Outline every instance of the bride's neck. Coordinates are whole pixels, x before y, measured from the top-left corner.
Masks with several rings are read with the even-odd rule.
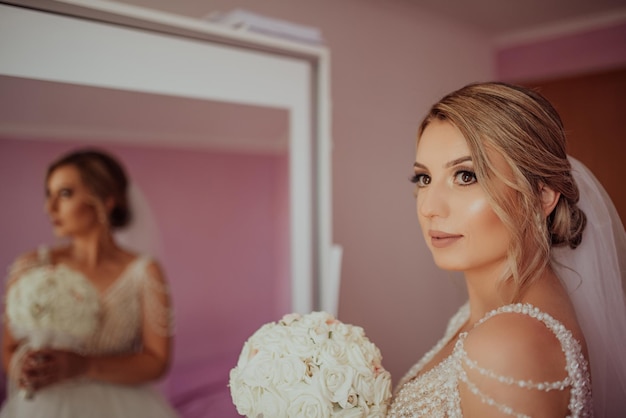
[[[107,233],[96,236],[84,237],[75,237],[70,248],[71,258],[78,264],[88,267],[95,267],[104,260],[114,257],[120,250],[110,233]]]
[[[470,323],[476,322],[485,316],[489,312],[509,303],[515,293],[515,289],[511,281],[502,282],[501,279],[504,268],[499,265],[488,270],[467,272],[465,274],[465,279],[468,293],[470,310]]]
[[[531,284],[525,287],[521,293],[517,294],[517,288],[513,280],[508,280],[501,282],[500,275],[494,274],[480,278],[474,276],[466,277],[466,281],[469,299],[470,309],[470,321],[477,321],[489,312],[500,307],[514,302],[529,303],[536,305],[540,305],[544,304],[546,298],[555,293],[560,288],[562,288],[558,279],[551,269],[547,267],[533,280]]]

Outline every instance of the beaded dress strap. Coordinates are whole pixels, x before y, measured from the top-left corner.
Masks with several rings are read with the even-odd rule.
[[[570,417],[579,417],[582,410],[584,401],[590,398],[589,385],[585,383],[588,378],[587,363],[582,353],[581,346],[568,329],[559,321],[530,304],[523,304],[519,303],[504,306],[489,312],[473,326],[475,328],[496,315],[507,313],[517,313],[526,315],[541,321],[557,338],[565,355],[566,364],[565,369],[567,376],[561,380],[550,382],[535,382],[531,380],[518,380],[508,376],[504,376],[482,367],[475,361],[469,358],[464,348],[464,342],[469,332],[460,333],[454,349],[454,355],[460,359],[457,365],[460,380],[467,384],[470,391],[481,398],[482,402],[494,406],[502,413],[520,418],[529,418],[527,415],[515,412],[511,407],[500,403],[484,393],[469,379],[465,370],[463,364],[469,369],[477,371],[481,375],[506,385],[515,386],[523,389],[544,391],[563,390],[571,386],[571,394],[569,404]],[[582,375],[586,372],[587,376]]]

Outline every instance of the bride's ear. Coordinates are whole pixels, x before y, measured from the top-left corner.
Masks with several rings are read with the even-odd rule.
[[[554,209],[560,197],[560,192],[556,192],[555,190],[544,184],[541,184],[540,187],[541,199],[544,216],[550,215]]]

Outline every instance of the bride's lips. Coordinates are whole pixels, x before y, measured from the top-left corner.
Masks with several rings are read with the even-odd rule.
[[[444,248],[451,245],[459,240],[463,237],[462,235],[452,234],[440,231],[433,230],[429,230],[429,234],[431,241],[432,246],[436,248]]]

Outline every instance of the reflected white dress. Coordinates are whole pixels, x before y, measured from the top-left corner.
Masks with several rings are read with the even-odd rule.
[[[465,384],[473,394],[502,414],[518,417],[527,417],[480,390],[467,376],[466,369],[477,370],[482,376],[497,380],[500,384],[517,386],[522,390],[548,391],[553,390],[570,390],[569,417],[593,417],[590,376],[588,365],[582,353],[580,344],[566,328],[557,320],[529,304],[516,304],[504,306],[487,314],[484,318],[476,323],[475,328],[495,315],[508,314],[524,314],[542,322],[559,340],[565,357],[567,377],[560,381],[550,382],[538,382],[518,380],[510,376],[501,376],[490,370],[483,368],[469,357],[464,349],[464,342],[469,332],[460,333],[452,354],[428,371],[420,375],[422,369],[458,332],[469,318],[469,304],[465,303],[450,321],[444,336],[418,363],[414,365],[397,385],[387,418],[413,417],[448,418],[459,418],[463,416],[460,403],[459,384]]]
[[[151,384],[135,385],[122,385],[93,381],[82,378],[53,385],[36,392],[33,399],[25,399],[22,393],[16,389],[16,383],[9,377],[9,393],[0,413],[0,418],[84,418],[127,418],[145,417],[156,418],[173,418],[178,416],[160,393]],[[157,292],[168,291],[149,275],[147,267],[151,261],[150,257],[140,256],[132,262],[100,298],[103,313],[101,327],[89,340],[84,342],[82,352],[87,355],[115,355],[135,352],[139,346],[142,317],[146,311],[149,322],[163,332],[171,333],[170,313],[165,310],[157,297]],[[37,262],[28,266],[19,266],[20,270],[49,264],[49,253],[47,249],[41,248]],[[21,346],[12,357],[11,370],[15,370],[22,354],[27,350]]]

